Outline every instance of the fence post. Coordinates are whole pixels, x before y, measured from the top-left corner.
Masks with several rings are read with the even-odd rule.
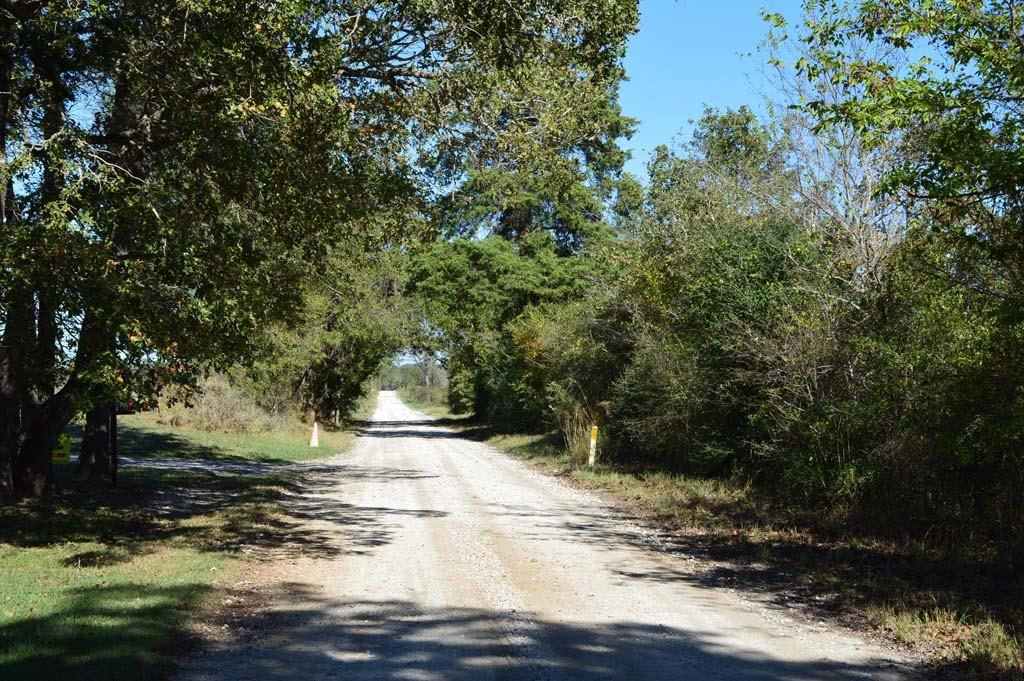
[[[589,451],[589,459],[588,463],[591,468],[595,465],[596,455],[596,449],[598,434],[598,426],[592,424]]]

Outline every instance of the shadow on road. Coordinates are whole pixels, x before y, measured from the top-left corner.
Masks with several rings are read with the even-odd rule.
[[[211,679],[386,678],[480,679],[481,669],[504,665],[512,677],[615,679],[649,678],[807,679],[867,676],[870,669],[822,663],[785,663],[724,647],[711,632],[698,634],[630,622],[567,625],[533,620],[528,615],[478,610],[419,611],[409,602],[345,603],[326,601],[293,586],[294,605],[280,616],[293,644],[245,652],[246,658],[233,663],[247,673],[220,677],[217,669],[208,670]],[[320,558],[368,554],[392,541],[403,518],[446,518],[443,510],[389,507],[385,495],[371,506],[338,502],[347,485],[360,481],[395,483],[438,477],[413,467],[355,465],[333,462],[297,467],[271,466],[249,475],[187,470],[137,472],[147,494],[98,495],[84,503],[55,497],[15,509],[0,509],[0,531],[6,543],[26,548],[70,541],[91,541],[98,547],[69,558],[68,564],[101,565],[146,552],[153,543],[173,537],[212,551],[261,551],[269,555]],[[635,529],[645,523],[624,510],[489,504],[492,514],[517,516],[532,539],[542,539],[550,533],[600,547],[642,546],[695,559],[693,569],[667,562],[659,567],[617,566],[623,579],[737,588],[762,593],[770,601],[789,608],[795,605],[834,617],[852,603],[865,608],[914,593],[922,582],[930,585],[933,602],[957,604],[964,591],[949,563],[923,556],[901,556],[861,546],[776,540],[767,556],[740,537],[648,525],[645,535]],[[132,639],[141,636],[176,636],[154,606],[153,621],[123,632],[124,645],[109,643],[106,635],[131,621],[114,615],[125,592],[102,586],[76,595],[63,613],[0,625],[0,645],[12,646],[26,637],[42,636],[48,644],[0,671],[0,678],[61,678],[70,668],[83,678],[117,678],[107,672],[133,660]],[[377,422],[362,434],[367,437],[481,439],[481,431],[440,430],[438,420]],[[1012,631],[1019,624],[1005,614],[1024,594],[1021,575],[1010,572],[999,579],[999,589],[969,595]],[[229,522],[212,537],[202,525],[176,522],[213,513],[227,513]],[[58,630],[57,621],[82,611],[76,635]],[[167,602],[193,598],[186,584],[183,592],[165,594]],[[269,501],[282,502],[284,514],[265,512]]]
[[[298,585],[284,585],[288,600],[261,622],[247,622],[270,634],[242,645],[232,644],[209,654],[174,677],[178,681],[242,681],[442,679],[449,681],[479,681],[494,672],[496,678],[561,680],[724,679],[793,680],[882,678],[874,661],[855,665],[816,660],[799,662],[774,660],[719,639],[713,632],[685,631],[632,621],[566,624],[537,620],[529,614],[472,609],[424,610],[405,600],[343,602],[326,599]],[[190,607],[211,594],[208,588],[189,584],[153,590],[139,583],[76,590],[64,611],[0,626],[0,647],[43,636],[46,642],[0,669],[1,678],[45,681],[69,678],[120,680],[163,677],[165,672],[145,654],[155,646],[172,649],[189,635],[172,613],[171,608]],[[75,614],[76,627],[67,627],[69,614]],[[147,594],[142,608],[137,601],[139,592]]]
[[[390,542],[399,516],[436,517],[444,513],[432,510],[389,508],[384,502],[365,507],[324,499],[343,492],[346,486],[359,481],[398,482],[436,477],[418,470],[334,463],[288,466],[256,465],[249,473],[237,473],[232,465],[196,466],[184,461],[182,466],[127,469],[120,490],[83,488],[0,508],[0,536],[5,544],[22,548],[43,547],[79,541],[94,545],[88,551],[70,555],[64,562],[70,566],[100,566],[126,562],[137,556],[148,554],[157,545],[172,539],[208,552],[257,552],[276,557],[332,558],[351,553],[359,553]],[[218,514],[224,522],[213,524],[190,521]]]
[[[395,438],[434,439],[465,439],[463,435],[457,431],[438,429],[440,428],[428,429],[398,428],[376,429],[376,428],[360,432],[361,437],[390,439]]]
[[[177,677],[179,681],[207,680],[212,681],[265,681],[336,678],[348,680],[433,679],[476,681],[489,678],[530,679],[644,680],[761,679],[794,680],[873,678],[896,678],[879,672],[878,661],[850,665],[819,660],[781,661],[741,648],[710,631],[682,630],[651,624],[623,621],[600,623],[559,623],[541,620],[529,613],[460,608],[425,609],[405,600],[331,601],[298,585],[289,585],[284,608],[272,613],[262,627],[275,632],[244,650],[226,649],[203,658],[200,666]]]

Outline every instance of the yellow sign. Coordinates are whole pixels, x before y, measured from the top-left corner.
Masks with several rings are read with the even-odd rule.
[[[71,440],[69,436],[65,434],[61,434],[58,439],[57,446],[52,453],[52,462],[57,463],[70,463],[71,459]]]

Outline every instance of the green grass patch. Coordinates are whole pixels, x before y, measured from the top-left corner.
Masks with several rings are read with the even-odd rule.
[[[0,565],[5,581],[0,603],[0,670],[7,679],[103,679],[107,681],[153,678],[165,670],[170,656],[181,645],[188,616],[208,602],[224,582],[238,573],[238,562],[222,555],[186,546],[166,546],[152,552],[136,556],[125,555],[113,564],[91,562],[89,556],[109,553],[109,546],[94,542],[71,542],[61,545],[26,549],[12,546],[0,546]]]
[[[206,432],[158,424],[151,414],[121,417],[119,433],[124,454],[141,458],[227,459],[271,463],[267,472],[239,474],[211,469],[173,470],[128,466],[121,469],[118,489],[72,484],[47,497],[0,508],[0,678],[67,681],[152,679],[164,677],[174,657],[188,640],[192,624],[217,601],[248,562],[301,544],[316,552],[315,539],[306,536],[300,524],[283,513],[280,498],[299,481],[299,471],[277,469],[272,463],[307,460],[341,451],[353,436],[352,432],[323,432],[320,449],[310,451],[305,440],[289,432],[242,435]]]
[[[234,433],[206,431],[187,426],[171,426],[160,422],[160,415],[154,412],[119,417],[119,448],[122,455],[143,458],[212,459],[269,462],[297,462],[314,460],[331,456],[347,448],[355,435],[352,429],[319,428],[320,447],[309,448],[310,429],[298,424],[291,428],[257,433]]]
[[[241,534],[236,515],[268,504],[267,480],[251,477],[138,469],[124,471],[121,489],[105,492],[94,489],[68,490],[48,498],[0,508],[0,572],[6,576],[0,598],[0,670],[5,678],[126,680],[159,677],[187,638],[188,621],[213,601],[222,588],[242,569],[243,561],[238,546],[261,525],[258,512]],[[211,500],[211,504],[169,511],[175,495],[183,499],[200,491]],[[173,496],[157,510],[150,502],[157,488]]]
[[[571,462],[570,457],[564,446],[562,439],[556,434],[535,435],[519,434],[496,434],[489,437],[486,441],[491,445],[525,460],[535,463],[555,472],[562,472],[571,468]]]

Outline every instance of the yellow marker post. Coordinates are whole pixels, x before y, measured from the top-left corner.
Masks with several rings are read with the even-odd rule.
[[[588,464],[592,467],[594,466],[596,458],[596,449],[598,434],[598,425],[592,425],[589,452],[589,459]]]

